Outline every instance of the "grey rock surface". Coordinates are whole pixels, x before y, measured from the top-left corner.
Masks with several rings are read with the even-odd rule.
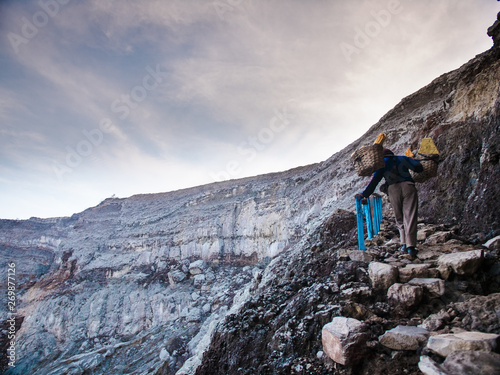
[[[362,357],[364,353],[365,344],[367,340],[368,336],[366,332],[367,328],[362,322],[356,319],[341,317],[335,317],[332,321],[324,326],[322,330],[323,351],[334,361],[342,365],[351,364]]]
[[[466,331],[454,334],[443,334],[430,337],[427,344],[428,349],[444,357],[446,357],[454,351],[466,350],[492,352],[496,350],[500,341],[500,335],[474,331],[472,332]]]
[[[395,283],[388,289],[387,294],[387,298],[389,302],[397,308],[403,310],[412,308],[417,306],[422,300],[424,292],[423,291],[423,287],[415,285]]]
[[[378,338],[381,344],[389,348],[396,350],[416,350],[420,347],[424,346],[426,343],[430,333],[426,329],[418,327],[397,325],[398,326],[386,332]]]
[[[441,256],[438,260],[438,266],[446,268],[448,267],[452,268],[454,272],[460,275],[468,274],[470,275],[476,272],[480,265],[483,260],[483,250],[473,250],[471,251],[461,252],[457,252],[449,254],[445,254]]]
[[[475,375],[480,374],[500,374],[500,354],[496,353],[477,351],[453,351],[445,360],[441,367],[447,374]]]
[[[373,288],[381,290],[387,290],[392,285],[398,281],[399,272],[397,267],[395,267],[386,263],[376,262],[371,262],[368,269],[369,277],[371,281]]]
[[[438,278],[415,278],[411,280],[410,279],[409,284],[423,287],[426,292],[432,297],[440,297],[444,295],[445,291],[445,284],[443,280]]]

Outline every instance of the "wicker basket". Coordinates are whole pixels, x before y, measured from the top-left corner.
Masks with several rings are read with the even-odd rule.
[[[416,183],[421,183],[425,182],[431,178],[436,177],[437,175],[439,156],[437,155],[426,155],[420,154],[420,159],[415,158],[422,164],[423,168],[423,172],[419,173],[410,170],[411,175],[413,179]]]
[[[383,149],[382,145],[378,144],[374,144],[369,146],[363,146],[354,152],[351,156],[351,160],[354,164],[356,171],[359,176],[370,176],[377,170],[385,166],[383,153]]]

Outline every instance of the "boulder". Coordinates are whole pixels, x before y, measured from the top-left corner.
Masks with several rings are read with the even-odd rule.
[[[197,275],[203,273],[204,273],[208,266],[206,262],[203,260],[201,259],[194,262],[190,263],[189,268],[189,273],[192,275]]]
[[[387,298],[391,305],[396,306],[405,310],[410,309],[416,306],[421,302],[423,295],[423,287],[415,285],[397,283],[392,285],[389,289],[387,293]]]
[[[455,312],[460,318],[460,327],[468,331],[494,332],[498,334],[500,327],[500,321],[499,317],[500,305],[500,293],[494,293],[487,296],[475,296],[465,301],[456,303],[454,305]]]
[[[186,315],[186,321],[189,322],[200,322],[202,319],[202,313],[200,309],[201,308],[194,307],[196,308],[189,309],[189,310]]]
[[[379,290],[386,290],[392,285],[398,281],[398,268],[391,265],[385,263],[375,262],[371,262],[368,269],[369,277],[371,281],[373,288]]]
[[[486,247],[491,250],[500,250],[500,236],[497,236],[487,241],[484,245]]]
[[[206,278],[204,274],[198,274],[194,276],[194,280],[193,284],[195,288],[199,288],[198,289],[202,287],[206,280]]]
[[[450,266],[440,265],[439,267],[438,265],[438,270],[440,278],[441,278],[444,280],[448,280],[449,278],[453,272],[453,270]]]
[[[169,281],[171,285],[175,285],[185,280],[187,276],[185,273],[179,270],[174,270],[176,271],[169,272],[168,275]]]
[[[426,239],[425,243],[429,245],[435,245],[444,243],[451,239],[452,235],[452,233],[448,231],[441,231],[435,233],[431,235]]]
[[[332,321],[324,326],[322,330],[322,336],[323,350],[334,362],[344,365],[348,365],[355,362],[364,356],[366,349],[366,343],[369,337],[367,330],[366,325],[357,319],[342,317],[335,317]]]
[[[350,251],[348,255],[350,260],[355,261],[368,263],[372,261],[373,257],[365,251],[361,250],[352,250],[354,251]]]
[[[421,356],[419,361],[418,366],[421,372],[425,375],[450,375],[441,369],[439,364],[438,364],[429,357],[424,355],[422,356]]]
[[[425,278],[430,277],[430,273],[429,269],[431,265],[427,263],[421,264],[408,264],[403,268],[399,268],[399,278],[400,282],[405,283],[414,278]]]
[[[438,354],[446,358],[451,352],[459,350],[469,350],[490,352],[495,351],[499,344],[500,339],[500,335],[496,334],[492,334],[475,331],[467,331],[454,334],[443,334],[430,337],[427,344],[427,348],[433,352]]]
[[[429,332],[425,329],[419,327],[399,325],[393,329],[389,330],[379,337],[379,342],[383,345],[394,350],[416,350],[420,347],[425,345],[429,336]]]
[[[473,251],[459,252],[448,254],[441,255],[438,259],[438,265],[440,269],[451,268],[456,274],[463,275],[472,275],[477,271],[481,264],[484,258],[482,250],[471,250]]]
[[[367,286],[359,285],[355,285],[355,286],[348,288],[346,288],[341,291],[341,295],[344,297],[350,298],[363,297],[367,297],[372,295],[372,289]]]
[[[440,367],[448,374],[473,375],[484,374],[500,374],[500,354],[496,353],[479,351],[455,351],[450,353],[444,362]]]
[[[169,361],[171,358],[171,356],[167,349],[163,347],[160,352],[160,354],[159,356],[162,361]]]
[[[452,320],[452,316],[445,310],[442,310],[437,313],[429,315],[422,323],[420,326],[430,331],[436,331],[443,328],[445,326]]]
[[[433,233],[433,230],[430,228],[425,227],[423,228],[418,230],[417,233],[417,241],[425,241],[429,235]]]
[[[432,297],[440,297],[444,295],[445,291],[445,285],[444,280],[436,278],[415,278],[411,280],[410,279],[409,284],[423,287],[426,292]]]

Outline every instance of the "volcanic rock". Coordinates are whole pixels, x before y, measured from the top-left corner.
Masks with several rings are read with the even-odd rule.
[[[493,352],[499,347],[500,341],[500,335],[496,334],[491,334],[479,332],[466,332],[468,331],[454,334],[444,334],[432,336],[429,339],[427,343],[427,348],[433,352],[445,357],[447,357],[452,351],[467,350]]]
[[[378,338],[381,344],[393,350],[416,350],[420,347],[425,345],[429,336],[429,333],[426,329],[412,326],[406,326],[400,325],[386,332]]]
[[[471,275],[475,273],[483,260],[483,250],[473,250],[473,251],[450,253],[452,254],[445,254],[440,256],[437,261],[440,268],[451,268],[456,274],[463,275]]]
[[[322,332],[323,351],[334,361],[343,365],[350,364],[363,357],[366,347],[365,347],[368,336],[366,330],[366,326],[361,322],[355,319],[342,317],[336,317],[329,323],[324,326]]]
[[[387,290],[390,286],[398,281],[398,268],[391,265],[385,263],[375,262],[371,262],[369,265],[368,271],[371,282],[374,289],[383,290]]]
[[[410,279],[409,284],[413,285],[422,286],[427,293],[432,297],[440,297],[444,295],[445,291],[445,284],[442,279],[434,278],[415,278],[411,280]]]

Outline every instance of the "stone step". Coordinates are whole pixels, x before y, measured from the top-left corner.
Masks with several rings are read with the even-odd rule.
[[[386,331],[383,335],[379,337],[379,342],[383,345],[394,350],[416,350],[420,347],[424,346],[428,339],[430,333],[426,329],[413,326],[399,325],[393,329]]]
[[[441,375],[458,374],[465,375],[488,374],[500,374],[500,354],[495,353],[500,344],[500,335],[486,333],[475,331],[465,331],[460,333],[435,335],[429,337],[424,352],[432,352],[445,359],[441,364],[436,362],[427,355],[421,355],[418,366],[424,375]]]
[[[432,336],[429,339],[427,343],[427,348],[433,352],[443,357],[447,357],[451,352],[459,350],[468,350],[492,352],[496,350],[500,345],[500,335],[480,332],[476,331],[466,331],[461,333],[449,334],[443,334]]]
[[[388,290],[387,295],[387,299],[390,304],[400,310],[409,310],[419,305],[422,300],[424,294],[424,290],[422,286],[398,283],[394,283]]]
[[[386,263],[378,262],[371,262],[368,268],[368,272],[373,288],[379,290],[386,290],[392,285],[398,281],[398,268],[393,266]]]
[[[415,278],[411,280],[410,279],[409,284],[412,285],[422,286],[427,293],[432,297],[440,297],[444,295],[445,291],[445,283],[443,279],[437,278]]]
[[[452,271],[459,275],[473,275],[480,267],[484,259],[484,250],[471,250],[473,251],[457,252],[448,254],[444,254],[439,257],[437,261],[439,270],[441,275],[444,279],[448,279],[448,278]]]
[[[322,330],[322,338],[323,350],[334,362],[344,365],[349,365],[363,358],[367,349],[366,344],[369,337],[368,329],[366,324],[356,319],[343,317],[335,317],[332,321],[324,326]]]
[[[432,268],[431,263],[424,263],[420,264],[407,264],[406,266],[399,269],[399,278],[400,282],[405,283],[409,282],[412,278],[440,278],[440,273],[436,268]]]

